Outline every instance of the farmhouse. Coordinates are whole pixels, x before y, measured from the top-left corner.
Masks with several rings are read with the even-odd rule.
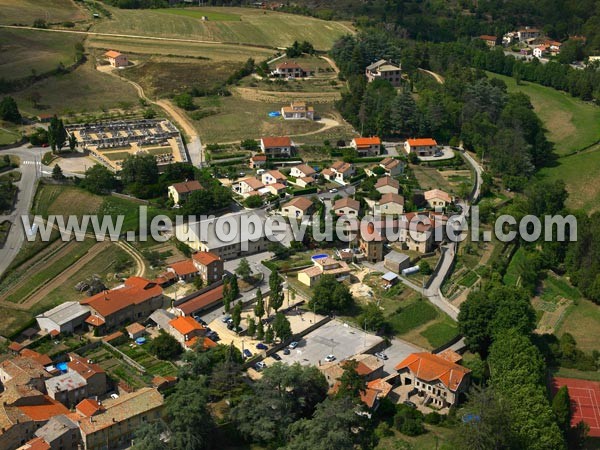
[[[355,168],[351,163],[347,163],[342,161],[336,161],[331,167],[323,170],[322,175],[329,181],[334,181],[342,185],[346,185],[348,180],[355,174]]]
[[[438,150],[438,146],[437,142],[433,139],[429,138],[422,138],[418,139],[408,139],[404,144],[404,149],[407,154],[415,154],[419,156],[429,157],[434,155]]]
[[[130,277],[119,287],[99,293],[80,302],[83,305],[91,307],[91,315],[85,320],[91,327],[106,330],[117,327],[127,322],[132,322],[148,317],[153,311],[162,306],[163,299],[162,288],[155,283],[140,277]]]
[[[192,255],[192,259],[194,264],[198,270],[198,274],[205,283],[211,284],[220,280],[221,280],[224,274],[224,269],[223,260],[216,254],[209,252],[197,252]]]
[[[498,39],[497,36],[491,35],[481,35],[480,34],[479,39],[486,43],[487,46],[491,48],[495,47]]]
[[[276,68],[272,73],[273,76],[289,78],[302,78],[308,76],[310,71],[306,70],[301,66],[298,63],[286,61],[277,65]]]
[[[168,187],[168,195],[175,205],[179,205],[183,201],[193,192],[203,189],[202,185],[196,180],[188,181],[173,184]]]
[[[269,158],[279,158],[288,157],[292,156],[294,146],[292,140],[288,137],[265,137],[260,139],[260,147],[262,152]]]
[[[354,199],[349,197],[345,197],[336,201],[333,206],[333,209],[336,215],[340,216],[357,217],[359,213],[360,209],[360,202]]]
[[[191,259],[181,260],[183,261],[174,262],[167,266],[167,271],[168,271],[176,275],[177,279],[186,282],[192,281],[194,277],[198,275],[199,271],[198,269]]]
[[[401,67],[388,60],[382,59],[366,67],[366,71],[365,72],[368,82],[372,82],[378,79],[386,80],[395,87],[400,86],[402,72]]]
[[[57,333],[72,333],[76,329],[83,326],[85,319],[90,315],[90,311],[89,307],[82,305],[78,302],[74,301],[70,301],[61,304],[37,316],[36,320],[40,329],[41,330],[49,333],[53,331]]]
[[[314,108],[311,106],[307,106],[306,102],[291,102],[290,106],[286,106],[282,107],[281,112],[282,117],[286,120],[292,120],[303,119],[314,120]]]
[[[104,55],[111,66],[117,68],[124,67],[128,66],[129,62],[127,56],[117,51],[113,50],[108,50]]]
[[[198,341],[198,337],[204,336],[206,329],[190,316],[180,316],[169,321],[170,328],[166,331],[170,334],[183,346],[189,349]]]
[[[252,169],[259,169],[265,166],[267,161],[267,156],[263,154],[258,154],[251,157],[249,167]]]
[[[350,146],[357,151],[360,157],[369,156],[378,156],[381,152],[381,141],[379,137],[358,137],[352,139]]]
[[[302,219],[303,216],[307,216],[312,212],[314,205],[308,198],[304,197],[296,197],[281,207],[281,215],[291,218],[298,219]]]
[[[546,46],[545,45],[541,45],[536,47],[533,49],[533,56],[537,58],[541,58],[545,55],[548,50]]]
[[[450,195],[444,191],[439,189],[435,189],[424,192],[424,197],[429,207],[434,209],[437,208],[444,208],[451,203],[452,203],[452,199]]]
[[[416,397],[420,403],[426,405],[430,404],[438,408],[450,407],[457,403],[459,395],[465,392],[470,380],[470,370],[437,355],[426,352],[412,353],[395,367],[401,378],[401,385],[413,387],[408,394],[408,398]]]
[[[517,33],[518,41],[523,42],[538,38],[541,34],[540,30],[536,28],[529,27],[525,27],[518,30]]]
[[[376,190],[382,194],[391,193],[398,194],[400,187],[400,183],[394,179],[389,176],[384,176],[386,177],[379,178],[374,186]]]

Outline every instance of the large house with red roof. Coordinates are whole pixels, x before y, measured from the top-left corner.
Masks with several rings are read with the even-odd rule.
[[[350,146],[357,151],[359,156],[378,156],[381,152],[381,141],[379,137],[357,137],[352,139]]]
[[[301,66],[295,62],[286,61],[277,65],[274,71],[271,72],[273,76],[289,78],[302,78],[307,76],[311,72],[305,69]]]
[[[224,274],[224,267],[223,260],[217,255],[211,252],[201,251],[192,255],[192,260],[197,269],[199,275],[205,283],[210,284],[221,280]]]
[[[412,353],[394,368],[399,373],[401,385],[413,387],[408,393],[408,399],[425,406],[430,405],[439,408],[449,407],[455,405],[459,399],[459,395],[466,392],[470,381],[470,370],[458,364],[450,358],[426,352]]]
[[[438,144],[436,140],[431,138],[421,138],[417,139],[409,139],[405,141],[404,145],[404,149],[407,155],[413,153],[420,157],[429,157],[434,155],[439,149]]]
[[[101,292],[79,302],[90,307],[91,314],[85,321],[91,327],[106,330],[118,327],[127,322],[132,322],[147,318],[153,311],[161,307],[163,302],[163,292],[161,287],[156,283],[140,277],[131,277],[126,279],[123,285],[113,289]]]
[[[105,56],[110,65],[116,68],[124,67],[128,66],[129,62],[127,56],[117,51],[113,50],[108,50],[110,51],[105,52],[104,56]]]
[[[292,156],[293,152],[294,145],[290,137],[285,136],[283,137],[264,137],[260,139],[260,147],[262,152],[269,158],[277,158],[288,157]]]
[[[193,192],[198,191],[203,189],[203,186],[196,180],[192,180],[173,184],[168,187],[168,194],[170,199],[172,199],[173,204],[178,205],[182,202]]]

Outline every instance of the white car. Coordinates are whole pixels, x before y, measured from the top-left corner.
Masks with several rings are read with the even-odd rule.
[[[336,360],[336,357],[332,354],[327,355],[324,359],[327,362],[332,362]]]
[[[331,193],[337,193],[338,191],[338,189],[337,188],[333,188],[328,191]]]
[[[290,343],[288,347],[291,349],[295,349],[298,345],[299,343],[295,341],[294,341]]]
[[[375,356],[380,359],[385,360],[389,359],[388,358],[386,354],[382,352],[377,352],[379,353],[375,353]]]

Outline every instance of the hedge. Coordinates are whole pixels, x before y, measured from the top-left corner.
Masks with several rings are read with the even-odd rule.
[[[310,194],[317,193],[318,190],[317,187],[310,187],[308,188],[296,190],[293,194],[294,196],[305,195]]]

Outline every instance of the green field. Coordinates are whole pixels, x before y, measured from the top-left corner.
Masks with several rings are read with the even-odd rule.
[[[420,300],[399,309],[399,311],[391,315],[388,320],[395,334],[400,335],[404,334],[436,318],[437,316],[437,311],[430,303],[424,300]]]
[[[34,74],[41,74],[57,68],[60,63],[66,67],[72,65],[75,59],[75,44],[83,41],[82,35],[58,33],[46,33],[38,31],[10,29],[0,29],[0,42],[4,42],[0,49],[0,72],[4,78],[9,80],[22,78]]]
[[[205,17],[210,21],[241,21],[241,15],[223,12],[207,9],[192,8],[178,9],[174,8],[170,8],[159,11],[160,12],[182,16],[189,17],[196,19],[201,19]]]
[[[242,64],[238,62],[216,61],[162,57],[160,58],[153,58],[137,66],[121,72],[123,76],[141,85],[146,95],[152,97],[164,97],[189,91],[193,86],[203,90],[210,90],[220,85],[235,71],[241,68]],[[201,73],[202,77],[197,76]]]
[[[20,133],[15,130],[13,125],[5,123],[0,120],[0,145],[10,144],[19,140],[21,137]]]
[[[519,247],[513,256],[509,264],[503,279],[504,284],[512,286],[516,286],[518,284],[520,276],[519,273],[524,261],[526,255],[525,251],[523,247]]]
[[[441,346],[457,336],[458,332],[458,325],[448,317],[444,317],[443,321],[434,323],[421,332],[421,335],[428,340],[432,347],[436,348]]]
[[[13,94],[23,112],[36,115],[42,113],[65,115],[81,112],[89,112],[119,108],[123,103],[138,104],[138,97],[134,88],[125,81],[109,75],[98,72],[92,63],[88,61],[71,73],[45,79],[26,89]],[[33,107],[30,98],[32,91],[41,94],[40,104],[43,108],[37,109]]]
[[[278,111],[284,104],[274,104],[245,100],[236,96],[228,97],[212,97],[195,99],[200,111],[208,111],[213,114],[194,122],[199,133],[205,143],[219,143],[238,141],[251,138],[256,139],[262,136],[293,135],[318,130],[323,125],[308,121],[286,121],[281,118],[271,118],[267,116],[270,111]],[[332,108],[330,106],[320,105],[316,109]]]
[[[536,112],[543,122],[548,132],[548,137],[556,146],[556,154],[563,155],[577,151],[594,143],[600,141],[600,108],[590,103],[586,103],[572,97],[566,93],[534,83],[524,82],[517,86],[514,78],[488,73],[489,76],[503,80],[511,92],[523,92],[529,96]]]
[[[89,18],[89,15],[72,0],[0,0],[0,24],[6,25],[15,24],[32,25],[34,21],[39,18],[43,19],[50,23],[56,23],[66,21],[77,21]]]
[[[562,179],[565,183],[569,196],[566,203],[569,208],[574,209],[584,209],[589,215],[600,208],[600,186],[597,182],[597,175],[600,170],[600,144],[587,151],[558,159],[555,166],[541,169],[538,174],[538,178],[550,180],[558,180]]]
[[[105,36],[89,36],[86,42],[86,47],[104,50],[116,48],[125,53],[130,53],[131,60],[136,61],[136,54],[143,55],[156,55],[204,58],[217,61],[237,61],[242,62],[251,57],[258,61],[268,59],[273,56],[274,51],[270,49],[232,44],[184,42],[167,41]]]
[[[600,306],[587,299],[578,299],[576,304],[572,305],[568,311],[566,316],[556,334],[559,338],[565,332],[571,333],[575,339],[579,348],[584,351],[589,352],[596,350],[600,350],[600,345],[598,339],[598,333],[593,331],[600,329]]]
[[[108,8],[112,15],[111,20],[101,20],[94,25],[92,31],[108,33],[127,34],[236,43],[243,43],[260,46],[279,47],[289,46],[296,40],[308,40],[319,50],[328,50],[338,38],[353,31],[347,25],[335,22],[321,20],[309,17],[248,8],[202,8],[199,15],[209,15],[209,21],[203,21],[196,17],[191,17],[197,9],[191,8],[184,10],[185,15],[173,14],[165,10],[129,10]],[[210,20],[210,13],[235,17],[239,16],[240,20],[230,20],[224,21]]]

